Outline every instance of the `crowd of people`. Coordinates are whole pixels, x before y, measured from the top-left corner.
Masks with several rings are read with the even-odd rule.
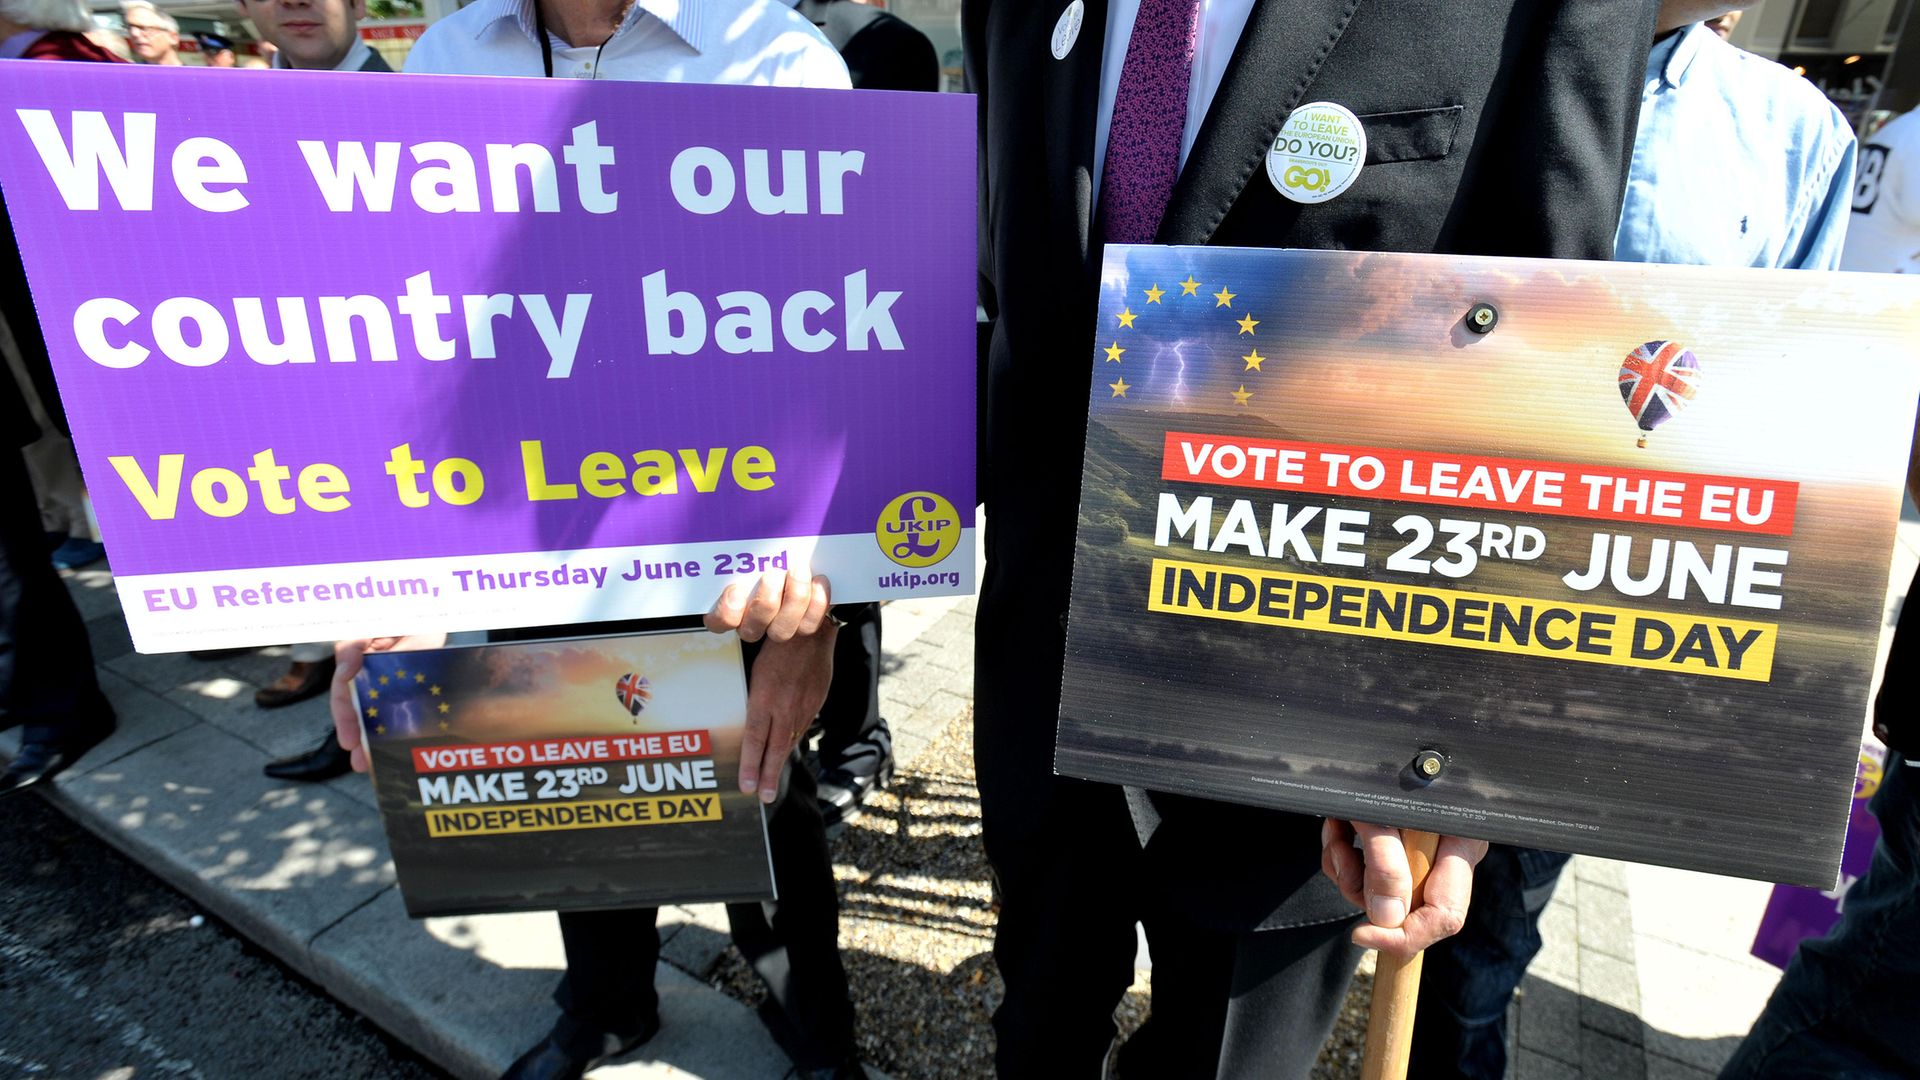
[[[1069,779],[1051,771],[1081,461],[1079,427],[1059,422],[1057,401],[1085,399],[1085,345],[1104,242],[1375,249],[1815,270],[1920,271],[1920,120],[1902,116],[1861,145],[1840,113],[1806,80],[1724,41],[1741,4],[1728,0],[1458,0],[1442,5],[1310,0],[1118,0],[1090,5],[979,0],[963,9],[967,78],[980,115],[981,495],[991,515],[978,624],[974,741],[987,851],[999,904],[994,953],[1006,992],[994,1016],[997,1070],[1006,1077],[1306,1076],[1332,1026],[1361,948],[1429,955],[1412,1056],[1414,1076],[1500,1077],[1506,1071],[1504,1022],[1566,855],[1443,837],[1426,888],[1416,893],[1399,831]],[[767,751],[742,765],[741,786],[766,802],[779,902],[729,906],[735,942],[770,990],[763,1017],[804,1077],[861,1077],[825,831],[891,773],[891,745],[879,708],[880,607],[832,607],[829,583],[797,573],[723,591],[704,618],[496,632],[496,639],[701,624],[749,642],[749,718]],[[430,27],[405,62],[411,72],[934,90],[940,78],[930,43],[903,21],[852,0],[478,0]],[[1920,1076],[1920,808],[1906,755],[1920,756],[1913,687],[1917,630],[1903,625],[1876,712],[1892,754],[1876,804],[1884,839],[1832,938],[1802,948],[1727,1076]],[[114,728],[114,714],[95,681],[84,627],[54,570],[50,542],[91,541],[60,497],[28,496],[27,459],[0,453],[0,721],[26,730],[0,791],[22,790],[68,766]],[[567,961],[553,1030],[510,1067],[510,1077],[575,1077],[646,1042],[659,1027],[652,909],[561,915]],[[1444,139],[1411,127],[1370,154],[1364,178],[1348,195],[1306,207],[1251,177],[1288,112],[1311,100],[1334,100],[1383,125],[1431,102],[1464,110]],[[367,766],[347,688],[366,652],[433,643],[381,639],[295,646],[287,677],[259,691],[264,708],[330,691],[334,725],[310,753],[268,767],[278,778],[313,781]],[[236,0],[281,69],[389,71],[357,31],[365,0]],[[17,379],[0,379],[0,427],[26,447],[65,428],[16,257],[0,287]],[[0,0],[0,58],[119,62],[73,0]],[[131,54],[152,65],[178,64],[179,25],[145,0],[124,7]],[[1151,1018],[1116,1051],[1114,1010],[1132,977],[1138,924],[1155,956]],[[232,41],[201,40],[210,65],[234,66]],[[1265,859],[1246,859],[1248,836],[1264,837]]]

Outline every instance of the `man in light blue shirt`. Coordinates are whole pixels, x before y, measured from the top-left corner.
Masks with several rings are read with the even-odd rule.
[[[1781,66],[1726,43],[1702,21],[1745,5],[1724,0],[1664,0],[1657,20],[1614,255],[1620,261],[1786,269],[1837,269],[1849,219],[1856,152],[1856,139],[1841,114],[1815,86]],[[1537,928],[1568,855],[1495,844],[1476,870],[1472,899],[1462,931],[1428,949],[1415,1026],[1411,1078],[1499,1078],[1506,1073],[1506,1016],[1515,990],[1542,942]]]
[[[1623,261],[1802,269],[1837,269],[1849,213],[1857,143],[1841,112],[1812,84],[1782,66],[1730,45],[1697,21],[1658,38],[1651,53],[1622,218],[1616,236],[1615,259]],[[1668,2],[1663,6],[1661,26],[1672,8],[1703,6]],[[1707,10],[1729,7],[1725,0],[1708,1]]]

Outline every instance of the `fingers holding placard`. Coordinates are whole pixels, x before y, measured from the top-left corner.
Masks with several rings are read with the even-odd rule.
[[[1457,837],[1440,837],[1423,882],[1402,830],[1357,822],[1349,823],[1329,819],[1322,826],[1322,871],[1333,880],[1347,900],[1366,911],[1369,919],[1354,929],[1353,943],[1405,959],[1460,931],[1472,896],[1473,867],[1486,855],[1487,842]]]
[[[771,571],[750,585],[735,583],[727,586],[703,619],[706,627],[716,633],[737,632],[743,641],[754,642],[766,637],[777,641],[815,632],[826,618],[831,604],[830,581],[824,576],[810,576],[804,571]]]
[[[764,804],[777,799],[782,771],[795,745],[804,734],[824,702],[832,675],[837,626],[828,620],[811,633],[781,640],[767,639],[750,670],[747,719],[742,738],[740,788],[745,793],[757,793]]]
[[[369,771],[369,759],[363,741],[359,714],[355,702],[353,684],[363,667],[363,658],[366,652],[407,651],[442,647],[445,643],[445,633],[400,637],[386,637],[336,642],[335,647],[336,666],[329,693],[330,710],[337,739],[341,747],[349,752],[352,768],[359,773]]]
[[[751,585],[729,584],[704,618],[705,627],[715,633],[737,632],[743,641],[764,641],[750,671],[747,721],[742,736],[740,789],[770,804],[778,795],[780,775],[787,758],[823,704],[831,678],[833,645],[838,632],[830,617],[831,585],[827,578],[799,570],[768,573]]]

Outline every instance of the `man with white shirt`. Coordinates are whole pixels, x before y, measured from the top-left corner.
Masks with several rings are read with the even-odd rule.
[[[836,890],[812,777],[792,749],[820,708],[830,680],[837,625],[827,617],[827,582],[794,574],[763,578],[758,587],[729,586],[703,621],[714,632],[735,630],[748,645],[748,729],[765,731],[763,758],[742,761],[741,788],[763,799],[778,901],[726,906],[734,942],[769,990],[760,1016],[796,1064],[791,1075],[807,1080],[858,1080],[865,1076],[855,1050],[853,1009],[838,949]],[[846,66],[815,27],[776,0],[480,0],[432,25],[408,54],[405,71],[417,73],[711,83],[850,89]],[[653,908],[561,913],[568,968],[555,996],[563,1012],[550,1033],[508,1068],[509,1080],[574,1080],[607,1059],[626,1053],[652,1037],[661,1024],[653,978],[660,947]],[[347,690],[367,642],[343,644],[333,690],[336,728],[357,769],[366,767]],[[492,632],[494,641],[691,627],[702,622],[693,618]]]
[[[273,67],[306,70],[388,72],[392,70],[383,58],[358,36],[357,21],[366,16],[366,0],[235,0],[243,15],[252,20],[262,39],[276,47]]]
[[[1778,64],[1725,43],[1709,23],[1737,0],[1662,0],[1648,59],[1633,157],[1614,247],[1615,261],[1778,269],[1835,270],[1848,232],[1847,194],[1853,188],[1855,140],[1842,115],[1811,83]],[[1568,854],[1495,844],[1477,869],[1471,910],[1463,931],[1428,951],[1415,1023],[1409,1075],[1414,1080],[1495,1080],[1507,1074],[1507,1018],[1514,991],[1543,943],[1538,927]]]
[[[431,26],[409,53],[404,69],[409,73],[506,75],[836,88],[850,88],[845,65],[817,29],[778,0],[606,0],[480,0]]]
[[[1135,920],[1144,920],[1153,954],[1154,1011],[1120,1057],[1122,1076],[1305,1077],[1333,1021],[1362,944],[1409,954],[1459,928],[1483,844],[1445,837],[1421,903],[1415,905],[1398,832],[1361,825],[1363,859],[1346,825],[1299,815],[1067,779],[1052,774],[1085,428],[1061,403],[1088,400],[1088,349],[1104,243],[1200,244],[1604,259],[1611,253],[1654,5],[1651,0],[1450,0],[1443,4],[1371,4],[1340,0],[976,0],[963,11],[968,78],[981,110],[981,303],[993,323],[983,370],[987,570],[978,609],[975,742],[985,841],[1002,901],[994,948],[1007,992],[994,1018],[1002,1076],[1097,1077],[1113,1034],[1112,1011],[1132,978]],[[1354,113],[1368,134],[1365,166],[1342,195],[1306,206],[1270,185],[1261,164],[1290,114],[1313,102],[1332,102]],[[1364,902],[1370,917],[1357,926],[1350,900]]]

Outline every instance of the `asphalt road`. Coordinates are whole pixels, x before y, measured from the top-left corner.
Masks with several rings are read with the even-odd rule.
[[[389,1078],[423,1080],[446,1075],[211,918],[203,918],[191,902],[31,794],[0,799],[0,1078],[127,1080],[134,1078]]]

